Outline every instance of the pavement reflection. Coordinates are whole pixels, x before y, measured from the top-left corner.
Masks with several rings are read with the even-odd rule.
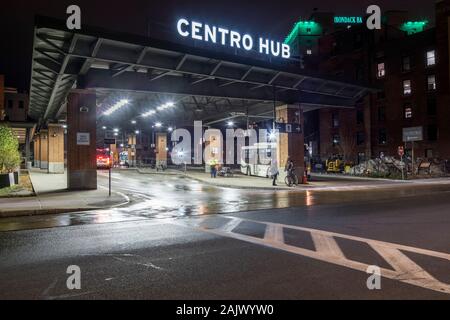
[[[450,192],[450,185],[419,186],[411,185],[397,186],[393,188],[388,185],[372,190],[337,190],[279,191],[221,188],[203,184],[187,178],[175,176],[143,175],[132,172],[122,173],[118,172],[113,174],[113,190],[125,193],[130,199],[130,203],[125,206],[111,209],[53,215],[9,218],[3,218],[0,222],[0,231],[4,231],[72,226],[85,224],[108,223],[148,219],[181,218],[179,217],[219,214],[277,208],[325,205],[377,201],[394,198],[446,192]],[[103,186],[108,185],[106,177],[99,175],[99,184]]]

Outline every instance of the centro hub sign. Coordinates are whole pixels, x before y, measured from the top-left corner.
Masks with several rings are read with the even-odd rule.
[[[248,34],[244,34],[228,29],[220,27],[212,26],[203,23],[192,21],[183,18],[178,20],[177,25],[177,32],[183,37],[190,37],[195,40],[203,41],[239,49],[243,49],[247,51],[251,51],[257,46],[259,53],[279,57],[286,59],[290,58],[290,46],[286,44],[260,37],[256,42],[252,36]]]

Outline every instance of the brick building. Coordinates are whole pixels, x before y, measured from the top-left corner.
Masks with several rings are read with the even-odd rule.
[[[450,159],[450,126],[449,39],[450,0],[436,2],[435,27],[427,20],[418,21],[403,11],[384,12],[382,30],[369,31],[364,23],[348,24],[334,24],[329,21],[333,15],[328,14],[312,13],[309,24],[325,24],[326,28],[314,27],[323,32],[319,38],[314,34],[315,41],[309,41],[308,30],[299,30],[294,41],[303,45],[294,46],[297,55],[302,57],[302,63],[305,69],[322,73],[345,81],[362,82],[380,89],[378,93],[361,98],[354,109],[332,108],[316,110],[305,115],[305,139],[318,147],[312,153],[323,160],[334,154],[342,155],[347,161],[357,162],[383,154],[396,156],[398,146],[404,145],[407,154],[411,152],[411,143],[403,143],[403,128],[421,127],[423,131],[423,141],[415,142],[414,148],[416,157]],[[321,21],[326,18],[328,22]]]

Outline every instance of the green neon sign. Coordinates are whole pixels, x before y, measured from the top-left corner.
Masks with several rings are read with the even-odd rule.
[[[323,32],[322,31],[320,24],[319,24],[314,21],[298,21],[298,22],[294,24],[294,26],[289,34],[286,38],[284,42],[284,43],[289,44],[291,44],[298,36],[303,35],[319,35]]]
[[[360,16],[335,16],[334,19],[334,23],[337,24],[362,24],[363,22],[363,18]]]
[[[425,28],[428,23],[427,19],[422,21],[408,21],[402,24],[400,27],[401,30],[407,32],[408,35],[410,35],[424,31]]]

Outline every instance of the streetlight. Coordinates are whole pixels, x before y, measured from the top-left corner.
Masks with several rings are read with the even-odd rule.
[[[113,131],[116,133],[120,132],[119,131],[118,127],[117,129],[116,127]]]
[[[136,135],[139,135],[140,133],[139,129],[138,131],[137,129],[135,132]]]
[[[234,122],[230,121],[228,123],[229,128],[230,127],[234,126]]]
[[[136,124],[138,122],[136,120],[132,120],[131,122],[132,124]]]
[[[173,130],[172,126],[171,128],[170,126],[168,129],[169,132],[172,132]]]
[[[155,127],[158,128],[162,127],[162,123],[158,122],[156,124],[155,122]]]
[[[105,130],[108,128],[105,126],[103,126],[102,129]]]

